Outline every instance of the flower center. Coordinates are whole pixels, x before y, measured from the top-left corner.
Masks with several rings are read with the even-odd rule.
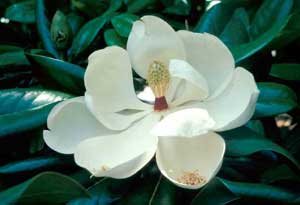
[[[162,62],[156,61],[154,61],[154,62],[150,64],[148,71],[147,80],[147,82],[149,86],[152,90],[155,96],[154,110],[156,111],[160,111],[164,110],[168,108],[168,105],[165,96],[166,92],[168,88],[170,79],[170,75],[168,70],[166,66]]]

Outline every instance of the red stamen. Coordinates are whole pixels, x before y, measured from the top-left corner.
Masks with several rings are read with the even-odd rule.
[[[161,111],[167,109],[168,109],[168,105],[165,97],[163,96],[161,97],[155,98],[154,109],[156,111]]]

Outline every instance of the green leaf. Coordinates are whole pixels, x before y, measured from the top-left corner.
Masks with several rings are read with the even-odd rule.
[[[284,180],[290,180],[294,182],[300,182],[300,177],[291,169],[290,169],[287,165],[283,164],[276,167],[273,167],[268,170],[261,175],[261,181],[263,181],[265,183],[272,183]]]
[[[161,176],[153,176],[149,177],[145,178],[147,179],[142,180],[143,183],[131,190],[131,192],[123,198],[121,198],[120,203],[117,203],[121,205],[143,204],[157,204],[172,205],[176,204],[176,190],[175,186],[171,184],[171,183]]]
[[[273,40],[284,27],[285,27],[288,22],[293,2],[292,0],[265,0],[257,12],[251,25],[251,29],[250,36],[252,36],[252,40],[250,42],[239,45],[231,48],[231,52],[233,53],[236,63],[248,57],[264,47]]]
[[[254,115],[256,118],[263,117],[273,116],[279,114],[290,111],[291,110],[297,106],[297,99],[296,95],[293,90],[286,86],[281,84],[269,82],[261,82],[263,83],[258,83],[258,87],[260,91],[260,93],[256,106],[255,114]]]
[[[158,0],[124,0],[124,1],[127,6],[127,12],[130,13],[136,13],[155,3]]]
[[[69,175],[72,178],[82,185],[86,187],[90,186],[98,182],[99,180],[98,178],[92,177],[91,179],[91,173],[88,171],[84,169],[79,169],[79,170]]]
[[[194,29],[194,32],[198,32],[201,33],[205,32],[218,36],[222,33],[224,29],[231,17],[233,13],[236,8],[236,4],[231,4],[219,3],[204,13],[200,20],[197,24]]]
[[[189,15],[191,8],[191,1],[189,0],[161,0],[161,2],[165,5],[166,9],[163,11],[166,13],[178,15]]]
[[[245,9],[243,8],[239,8],[234,11],[234,13],[230,20],[225,27],[223,31],[220,35],[220,38],[227,46],[238,45],[249,41],[249,36],[248,32],[250,25],[248,15]]]
[[[14,21],[22,23],[35,23],[36,18],[35,15],[35,2],[32,0],[27,0],[29,1],[18,2],[20,3],[13,4],[7,8],[6,8],[4,16],[12,21]]]
[[[84,24],[85,20],[84,18],[80,16],[75,13],[69,13],[67,16],[67,20],[70,27],[72,31],[72,36],[75,36],[76,32],[77,34],[79,30],[83,24]]]
[[[29,65],[29,63],[26,58],[24,54],[24,52],[22,48],[6,45],[0,45],[0,68],[11,66],[18,66],[25,65]]]
[[[36,17],[37,29],[40,37],[46,50],[56,58],[59,58],[59,55],[56,49],[55,50],[55,46],[51,39],[50,26],[49,20],[48,19],[46,15],[47,11],[46,10],[45,4],[45,0],[36,0]]]
[[[276,22],[281,20],[282,19],[286,19],[286,16],[290,13],[293,3],[293,1],[289,0],[264,0],[263,4],[260,7],[256,13],[252,22],[250,30],[250,35],[252,39],[256,39],[258,37],[262,34],[268,31],[272,24],[273,26],[274,22]]]
[[[277,48],[277,49],[289,44],[295,40],[300,36],[300,27],[299,23],[300,19],[300,14],[299,12],[297,13],[292,14],[286,26],[285,27],[271,43],[269,47]]]
[[[299,169],[300,169],[300,165],[298,161],[294,158],[292,154],[282,147],[280,145],[276,144],[267,138],[260,136],[255,132],[252,131],[248,128],[243,127],[245,128],[240,128],[225,132],[222,133],[222,136],[225,137],[226,143],[226,156],[237,157],[246,156],[262,151],[272,151],[286,157],[288,159]]]
[[[103,196],[94,196],[90,198],[81,198],[70,201],[65,205],[109,205],[113,203],[114,201],[115,200],[111,201],[111,200],[106,198]]]
[[[135,176],[128,178],[124,179],[120,179],[104,178],[99,181],[92,186],[88,188],[88,192],[93,196],[96,196],[108,202],[116,201],[117,200],[122,198],[125,194],[129,192],[133,184],[133,179],[136,177]]]
[[[126,43],[127,39],[122,37],[113,29],[107,29],[106,31],[105,29],[104,35],[104,39],[107,46],[115,46],[113,45],[119,46],[125,48],[126,48]]]
[[[51,38],[55,45],[57,49],[62,50],[66,49],[71,41],[72,37],[72,31],[67,19],[67,18],[64,14],[64,13],[59,10],[57,10],[52,20],[51,27],[51,31],[50,29],[51,34]]]
[[[30,88],[26,89],[12,89],[0,90],[0,139],[4,136],[31,130],[38,128],[46,123],[47,118],[48,114],[52,108],[57,102],[72,97],[69,95],[61,92],[55,91],[45,90],[39,89]]]
[[[192,199],[191,205],[221,205],[230,204],[230,202],[234,202],[240,198],[237,196],[228,189],[222,182],[219,178],[214,178],[197,194],[193,200]]]
[[[26,54],[29,60],[36,65],[38,69],[34,70],[36,71],[46,78],[46,81],[49,81],[49,77],[62,87],[66,89],[70,92],[77,94],[83,94],[84,90],[85,90],[83,81],[84,75],[85,70],[79,66],[60,60],[45,56],[34,54],[30,54],[28,53]]]
[[[115,16],[111,19],[112,26],[113,26],[115,30],[120,36],[124,37],[128,37],[132,28],[133,23],[137,20],[139,19],[139,17],[135,15],[128,13],[122,13],[122,14]]]
[[[300,79],[300,64],[273,64],[271,69],[270,74],[271,76],[279,78],[284,80],[288,80],[299,81]]]
[[[58,173],[50,172],[45,172],[38,175],[23,183],[8,189],[4,191],[0,192],[0,204],[29,204],[36,205],[40,204],[51,205],[57,204],[59,205],[67,202],[73,199],[83,197],[89,197],[88,193],[82,186],[72,179],[64,175]]]
[[[71,59],[78,56],[80,54],[87,49],[94,40],[98,34],[99,32],[103,27],[115,14],[115,13],[109,11],[100,16],[89,21],[81,27],[81,28],[73,40],[69,55]]]
[[[200,204],[203,205],[224,205],[238,200],[242,198],[246,199],[247,198],[251,198],[253,204],[258,201],[260,202],[264,201],[265,202],[278,202],[286,204],[293,201],[297,198],[298,194],[279,187],[269,185],[254,183],[235,182],[227,180],[220,178],[215,178],[205,187],[199,192],[193,200],[191,204],[196,205]]]
[[[98,16],[99,15],[103,13],[107,9],[109,5],[109,1],[101,0],[71,0],[71,4],[77,9],[90,17]]]
[[[260,120],[250,120],[245,126],[257,133],[261,136],[265,136],[265,132],[263,124]]]
[[[30,140],[30,144],[29,149],[30,154],[34,154],[40,151],[44,148],[45,145],[42,132],[39,132],[39,130],[35,132],[34,133],[34,137]]]
[[[69,165],[69,166],[74,164],[72,159],[66,157],[56,156],[46,156],[42,157],[38,157],[10,163],[0,167],[0,173],[1,175],[14,174],[22,174],[20,173],[35,171],[48,168],[47,169],[55,167],[65,167]]]

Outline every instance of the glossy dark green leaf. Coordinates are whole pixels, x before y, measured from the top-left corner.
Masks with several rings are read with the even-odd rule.
[[[192,199],[191,205],[223,205],[228,204],[235,201],[239,199],[239,197],[237,196],[228,189],[219,179],[220,178],[215,178],[210,181],[208,185],[207,185],[197,194],[193,200]]]
[[[240,128],[222,133],[222,136],[224,136],[226,141],[226,156],[237,157],[246,156],[262,151],[272,151],[286,157],[288,159],[299,169],[300,169],[300,165],[299,163],[290,152],[285,149],[279,145],[273,142],[267,138],[260,136],[259,135],[248,128]]]
[[[249,128],[253,131],[257,133],[261,136],[265,136],[265,132],[263,124],[260,120],[250,120],[245,126]]]
[[[250,26],[248,15],[245,9],[243,8],[239,8],[234,11],[234,13],[229,21],[220,35],[220,38],[227,46],[238,45],[249,41],[249,35],[248,30]]]
[[[120,199],[120,205],[143,204],[155,204],[174,205],[178,203],[181,204],[177,201],[176,203],[176,190],[175,186],[171,184],[171,183],[161,176],[153,176],[151,177],[147,177],[146,179],[142,180],[143,183],[133,189],[132,188],[130,193],[124,197]]]
[[[286,86],[281,84],[269,82],[264,82],[262,83],[258,83],[258,87],[260,91],[260,93],[256,106],[256,108],[254,116],[257,118],[262,117],[273,116],[282,113],[287,112],[291,110],[297,106],[297,99],[296,95],[293,90]]]
[[[300,64],[273,64],[271,69],[270,74],[271,76],[279,78],[285,80],[294,80],[299,81],[300,79]]]
[[[300,182],[300,177],[291,169],[288,166],[284,164],[283,164],[276,167],[273,167],[268,170],[262,174],[261,179],[262,182],[265,183],[272,183],[285,180],[290,180],[294,182]]]
[[[170,14],[183,15],[188,15],[190,13],[191,7],[191,1],[189,0],[161,0],[161,1],[164,5],[167,8],[163,11]]]
[[[41,126],[45,124],[48,114],[52,108],[57,102],[72,97],[69,95],[61,92],[55,91],[45,90],[39,89],[12,89],[0,90],[0,137],[16,133],[32,130]]]
[[[298,194],[279,187],[268,185],[255,183],[251,183],[235,182],[227,180],[220,178],[215,178],[203,189],[201,190],[193,200],[191,204],[196,205],[200,204],[203,205],[224,205],[242,198],[246,199],[247,198],[252,199],[252,203],[256,204],[257,201],[262,202],[278,202],[283,204],[287,203],[292,202],[298,198]]]
[[[130,192],[130,188],[132,187],[134,180],[135,177],[136,176],[124,179],[120,179],[104,178],[99,181],[92,186],[88,188],[88,192],[93,196],[99,197],[98,198],[98,200],[106,201],[107,202],[112,202],[121,199],[126,193]]]
[[[114,45],[119,46],[125,48],[126,48],[126,43],[127,39],[123,37],[122,37],[113,29],[107,29],[106,31],[105,29],[104,35],[104,39],[107,46],[112,46]]]
[[[32,0],[27,0],[29,1],[18,2],[20,3],[13,4],[6,9],[5,12],[4,16],[10,20],[22,23],[35,23],[36,18],[35,15],[35,2]]]
[[[68,23],[69,24],[72,31],[73,36],[75,36],[83,24],[84,24],[85,20],[84,18],[80,16],[75,13],[70,13],[67,15],[67,19]]]
[[[4,191],[0,192],[0,204],[30,204],[35,205],[42,204],[49,205],[62,204],[74,199],[82,197],[89,197],[88,193],[82,186],[72,179],[64,175],[58,173],[50,172],[45,172],[38,175],[23,183],[8,189]]]
[[[127,8],[127,12],[130,13],[136,13],[155,3],[158,0],[124,0],[125,4],[126,2]]]
[[[72,5],[77,9],[90,17],[94,17],[99,15],[103,13],[109,6],[109,1],[103,0],[71,0]]]
[[[33,138],[30,140],[30,144],[29,149],[30,154],[34,154],[41,151],[45,146],[45,145],[42,132],[39,132],[39,130],[34,133],[35,134]]]
[[[251,25],[251,29],[250,35],[252,36],[252,40],[250,42],[239,45],[231,48],[231,52],[233,53],[236,63],[248,57],[264,47],[273,40],[286,25],[288,23],[293,2],[292,0],[265,0],[257,12]]]
[[[36,0],[36,17],[37,29],[40,37],[43,43],[45,49],[50,53],[56,58],[59,58],[59,55],[56,49],[54,44],[51,39],[50,26],[49,20],[48,19],[46,15],[47,12],[45,4],[45,0]]]
[[[93,185],[99,181],[99,178],[93,177],[91,177],[91,173],[88,171],[84,169],[79,169],[79,170],[69,175],[71,178],[75,180],[82,185],[86,187],[89,187]]]
[[[279,21],[282,19],[286,19],[286,17],[289,13],[291,9],[293,2],[294,1],[288,0],[264,0],[263,3],[258,10],[255,15],[251,25],[250,31],[250,35],[252,39],[256,39],[258,37],[262,34],[269,30],[269,29],[274,23],[275,22]]]
[[[51,34],[51,38],[55,45],[58,50],[61,50],[66,49],[71,41],[72,37],[72,31],[67,19],[67,18],[64,13],[59,10],[57,10],[53,17],[51,25],[51,31],[50,29]]]
[[[11,49],[15,47],[13,47],[0,45],[0,68],[6,67],[9,66],[15,66],[28,65],[29,63],[26,58],[24,53],[23,49]],[[7,49],[7,51],[5,51],[5,49],[6,47]],[[4,46],[5,48],[3,48]]]
[[[77,57],[78,55],[87,49],[96,37],[97,36],[99,32],[103,27],[115,14],[114,12],[107,12],[102,15],[96,18],[89,21],[81,27],[81,28],[75,37],[72,43],[69,54],[71,58]]]
[[[113,26],[115,30],[120,36],[124,37],[128,37],[132,27],[134,21],[138,20],[139,18],[138,16],[128,13],[122,13],[122,14],[115,16],[111,19],[112,26]]]
[[[278,49],[289,44],[298,38],[299,38],[300,34],[300,23],[299,25],[300,17],[300,9],[298,13],[296,13],[292,14],[286,26],[285,27],[271,43],[271,44],[269,47]]]
[[[113,203],[115,201],[111,201],[103,196],[92,196],[94,197],[86,198],[81,198],[69,201],[66,205],[109,205]]]
[[[64,88],[65,88],[70,92],[77,94],[83,94],[84,90],[84,81],[83,83],[84,74],[85,70],[79,66],[60,60],[45,56],[33,54],[27,54],[29,53],[26,54],[29,60],[37,66],[38,66],[36,71],[38,72],[42,72],[43,75],[47,77],[47,81],[49,77],[57,83]]]
[[[228,23],[231,18],[232,14],[234,13],[235,9],[243,5],[242,3],[241,5],[239,0],[238,2],[234,1],[236,2],[224,3],[220,3],[214,6],[204,13],[204,14],[200,19],[200,20],[197,24],[194,29],[194,32],[198,32],[200,33],[205,32],[219,36],[223,31],[225,27]]]
[[[2,44],[1,46],[0,44],[0,54],[7,52],[19,51],[23,50],[22,48],[15,46]]]
[[[73,160],[70,158],[58,156],[46,156],[42,157],[38,157],[24,160],[15,162],[12,162],[0,167],[0,175],[15,174],[22,174],[20,173],[35,171],[53,167],[60,167],[67,166],[73,164]]]

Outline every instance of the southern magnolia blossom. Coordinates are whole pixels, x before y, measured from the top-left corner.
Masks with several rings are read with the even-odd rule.
[[[90,171],[94,176],[106,176],[114,178],[125,178],[133,175],[148,163],[156,153],[157,164],[162,174],[176,185],[186,188],[194,189],[202,187],[215,175],[221,166],[225,149],[225,143],[221,136],[214,132],[227,130],[241,126],[250,119],[254,111],[256,101],[259,93],[252,74],[243,68],[235,68],[233,56],[224,44],[217,38],[209,34],[202,34],[185,31],[176,32],[162,19],[152,16],[145,16],[134,23],[127,44],[127,51],[119,47],[113,46],[92,53],[89,57],[88,65],[84,79],[86,90],[85,96],[64,101],[53,108],[48,118],[48,130],[44,130],[44,138],[47,145],[58,152],[66,154],[74,154],[76,164]],[[150,88],[155,97],[152,104],[137,97],[134,88],[131,67],[148,82]],[[145,97],[146,92],[138,96]]]

